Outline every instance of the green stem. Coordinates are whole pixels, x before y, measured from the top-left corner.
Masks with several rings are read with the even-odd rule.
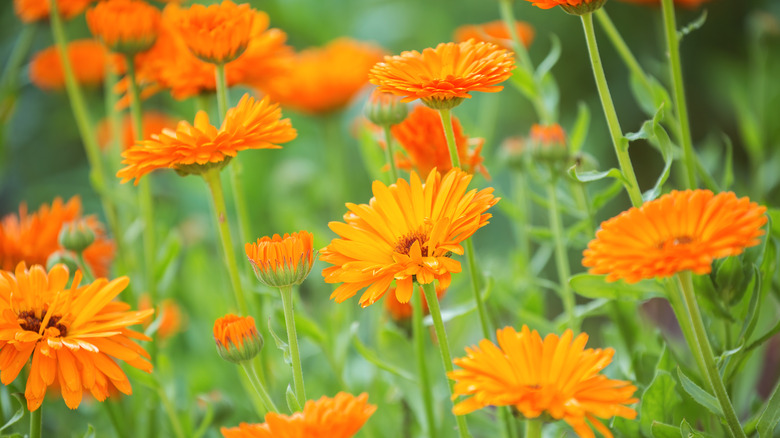
[[[510,407],[506,406],[502,406],[498,408],[499,415],[503,424],[502,431],[502,437],[507,438],[517,438],[518,432],[516,428],[516,423],[512,414]]]
[[[735,437],[740,438],[746,437],[727,392],[715,362],[714,354],[708,339],[706,329],[697,303],[692,280],[692,275],[690,271],[682,271],[677,274],[677,278],[682,295],[688,310],[688,315],[697,342],[688,345],[691,349],[699,351],[704,361],[704,369],[700,370],[710,382],[726,419],[729,428]]]
[[[288,339],[292,363],[294,388],[296,397],[301,407],[306,401],[304,383],[296,330],[293,305],[293,291],[292,286],[280,287],[281,294]]]
[[[667,292],[667,297],[677,319],[684,337],[688,345],[696,344],[696,340],[690,318],[687,317],[688,313],[680,291],[678,282],[669,281],[666,286]],[[690,348],[696,362],[698,369],[705,370],[705,365],[701,350]],[[711,392],[712,388],[711,383],[709,379],[703,378],[707,390]]]
[[[413,310],[413,340],[414,342],[420,381],[420,388],[422,395],[425,410],[426,426],[428,430],[428,437],[435,438],[437,433],[433,408],[432,388],[428,373],[427,364],[425,357],[424,337],[426,333],[423,323],[423,299],[422,295],[418,293],[416,302],[412,304]]]
[[[453,169],[454,168],[461,168],[461,165],[453,130],[452,121],[451,109],[438,109],[443,127]]]
[[[480,292],[479,277],[479,272],[476,261],[474,247],[471,237],[465,241],[466,246],[465,250],[467,258],[471,280],[472,289],[478,311],[483,337],[487,339],[491,339],[491,324],[489,323],[483,300]]]
[[[670,72],[673,85],[676,110],[680,125],[680,131],[685,163],[687,188],[692,189],[697,187],[696,174],[696,161],[693,148],[687,104],[685,94],[680,55],[680,42],[677,33],[673,0],[662,0],[662,6],[666,38],[670,63]]]
[[[158,390],[156,391],[166,413],[170,421],[174,434],[178,438],[185,438],[186,436],[180,419],[177,414],[175,407],[169,398],[164,388],[158,384]]]
[[[525,419],[525,438],[542,438],[542,430],[543,422],[538,419]]]
[[[576,331],[578,324],[574,316],[575,298],[573,292],[569,286],[570,269],[568,259],[568,255],[566,246],[564,242],[563,229],[558,205],[557,192],[555,183],[556,179],[552,178],[547,184],[548,202],[548,212],[551,230],[554,236],[555,248],[556,264],[559,280],[561,297],[567,317],[567,326]]]
[[[630,71],[640,82],[644,89],[651,91],[652,87],[644,71],[639,63],[622,37],[607,13],[602,7],[595,12],[596,17],[602,26],[604,31],[612,43],[619,55]]]
[[[224,64],[217,64],[215,69],[216,81],[216,89],[218,108],[220,122],[223,121],[228,109],[228,88],[227,84]]]
[[[80,266],[79,267],[82,272],[83,277],[85,281],[90,283],[94,281],[95,278],[89,266],[83,256],[83,252],[76,253],[78,262]]]
[[[278,413],[279,411],[259,378],[254,365],[251,361],[247,361],[240,364],[248,379],[251,383],[255,391],[260,398],[267,411],[270,412]]]
[[[248,314],[248,310],[241,283],[232,240],[228,220],[222,185],[220,177],[220,171],[217,167],[204,172],[203,176],[210,190],[212,196],[216,221],[224,253],[227,268],[239,313],[244,315]]]
[[[581,16],[582,21],[594,76],[614,147],[622,173],[625,179],[624,184],[633,205],[637,207],[642,205],[643,201],[637,180],[633,169],[628,151],[628,140],[623,136],[615,108],[610,93],[598,50],[592,19],[592,14],[586,14]]]
[[[396,182],[399,179],[397,165],[395,160],[393,139],[391,132],[391,126],[386,124],[383,128],[385,139],[386,146],[385,151],[386,157],[389,167],[390,165],[391,184]]]
[[[29,23],[24,26],[17,39],[6,65],[0,78],[0,123],[5,123],[10,117],[13,112],[14,104],[19,91],[19,82],[18,84],[19,73],[26,58],[30,51],[38,25],[35,23]]]
[[[108,415],[117,437],[122,438],[126,438],[128,435],[128,425],[125,423],[124,418],[116,409],[118,402],[108,399],[102,403]]]
[[[30,412],[30,438],[41,438],[42,434],[42,405],[35,410]]]
[[[453,365],[446,332],[442,318],[441,312],[438,299],[433,282],[431,283],[422,285],[426,300],[428,304],[440,350],[451,397],[454,393],[454,383],[447,375],[453,371]],[[458,427],[459,436],[463,438],[471,436],[466,423],[465,416],[460,415],[456,415],[456,419]]]

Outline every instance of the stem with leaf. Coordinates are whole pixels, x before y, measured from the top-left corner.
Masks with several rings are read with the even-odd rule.
[[[567,326],[576,331],[578,324],[574,315],[575,299],[574,294],[569,285],[570,271],[567,249],[564,240],[563,229],[558,202],[557,190],[555,177],[551,177],[547,184],[548,202],[548,212],[551,230],[553,234],[555,245],[555,255],[560,287],[560,293],[561,297],[567,317]]]
[[[243,362],[240,364],[247,378],[250,382],[256,393],[261,400],[267,412],[271,412],[278,413],[279,411],[259,378],[254,365],[251,360]]]
[[[305,403],[306,399],[302,369],[294,316],[293,301],[293,290],[292,286],[279,287],[281,294],[286,326],[289,348],[290,348],[291,362],[295,395],[299,404]]]
[[[413,323],[412,328],[420,382],[420,388],[422,395],[425,412],[426,426],[428,430],[428,436],[431,438],[436,438],[436,428],[433,408],[432,389],[427,367],[427,363],[425,357],[424,337],[426,332],[423,322],[423,296],[418,293],[416,302],[412,304],[413,312]]]

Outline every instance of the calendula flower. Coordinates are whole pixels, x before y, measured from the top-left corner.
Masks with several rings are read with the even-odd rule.
[[[122,360],[129,365],[147,372],[152,370],[148,353],[133,340],[151,340],[144,335],[126,328],[131,325],[139,324],[154,311],[128,311],[128,304],[112,300],[130,283],[126,276],[112,281],[101,278],[88,285],[80,286],[81,272],[76,272],[71,288],[66,288],[70,275],[65,265],[56,265],[47,273],[41,265],[34,265],[28,270],[23,262],[16,266],[15,273],[0,271],[0,358],[0,379],[5,386],[14,381],[23,367],[31,360],[25,393],[28,410],[33,411],[39,408],[49,385],[58,385],[67,406],[73,410],[79,406],[84,390],[88,391],[99,401],[106,400],[112,387],[127,395],[133,393],[130,383],[115,359]]]
[[[89,39],[84,40],[75,40],[68,43],[67,51],[76,81],[83,86],[90,86],[94,87],[103,85],[109,53],[99,42]],[[65,88],[65,75],[58,48],[54,45],[42,50],[34,55],[30,64],[29,73],[31,82],[42,90],[61,90]]]
[[[288,234],[281,236],[277,234],[272,237],[265,237],[258,239],[256,243],[246,243],[245,251],[259,281],[271,287],[284,287],[302,283],[312,268],[314,260],[313,239],[312,234],[306,231],[301,231],[296,233]]]
[[[167,129],[137,144],[123,153],[125,167],[117,173],[123,183],[135,178],[137,185],[139,178],[157,168],[172,168],[181,174],[200,174],[213,167],[223,167],[240,151],[248,149],[271,149],[282,148],[275,143],[283,143],[293,139],[298,135],[288,119],[281,119],[281,112],[277,105],[269,102],[268,98],[258,101],[246,94],[242,98],[236,107],[229,109],[222,126],[218,129],[210,124],[206,111],[198,111],[193,125],[181,120],[175,132]]]
[[[747,197],[739,198],[732,192],[725,192],[715,195],[709,190],[674,191],[655,200],[647,202],[638,208],[634,207],[601,224],[601,228],[584,252],[583,265],[590,268],[589,272],[596,274],[607,274],[607,281],[622,279],[631,284],[643,279],[668,277],[682,271],[693,271],[696,275],[709,273],[714,259],[741,254],[746,247],[757,245],[763,232],[761,228],[767,221],[765,213],[766,208],[750,201]]]
[[[216,320],[213,329],[213,333],[218,352],[223,359],[235,363],[241,363],[253,359],[261,350],[263,346],[263,339],[256,328],[254,320],[251,316],[241,317],[233,314],[229,314]]]
[[[14,9],[17,15],[23,22],[28,23],[44,20],[49,18],[50,10],[50,0],[14,0]],[[85,10],[89,4],[96,0],[58,0],[57,3],[59,12],[61,16],[67,19],[71,18],[79,14]]]
[[[502,20],[497,20],[486,23],[477,25],[466,25],[458,27],[455,31],[454,37],[457,42],[462,42],[471,39],[495,44],[500,47],[509,50],[513,50],[513,43],[507,24]],[[515,21],[515,31],[524,46],[529,47],[534,37],[534,29],[527,23]]]
[[[590,13],[602,7],[606,0],[525,0],[533,3],[533,5],[543,9],[550,9],[559,6],[566,12],[573,15],[582,15]]]
[[[403,322],[409,319],[413,316],[413,306],[412,302],[402,303],[396,298],[394,287],[388,291],[388,297],[383,300],[385,310],[389,313],[392,319],[399,322]],[[421,286],[418,286],[419,291],[422,295],[423,309],[423,314],[429,314],[429,309],[427,301]],[[438,283],[435,288],[438,299],[441,299],[446,293],[447,289],[442,287]]]
[[[87,11],[86,20],[91,33],[112,51],[124,54],[134,54],[148,50],[154,44],[159,31],[161,15],[158,9],[144,1],[136,0],[109,0],[99,2],[95,7]]]
[[[80,198],[76,196],[65,202],[60,198],[56,198],[51,205],[42,204],[36,212],[29,214],[25,203],[19,206],[19,214],[8,214],[0,220],[0,269],[11,271],[22,261],[29,264],[46,265],[48,258],[53,254],[63,249],[58,240],[59,236],[64,225],[71,222],[83,220],[95,235],[95,239],[83,252],[84,259],[91,270],[98,278],[107,276],[115,250],[114,242],[106,237],[102,224],[98,222],[97,218],[91,215],[83,217]]]
[[[529,143],[531,147],[532,153],[535,158],[555,163],[560,163],[568,161],[568,155],[566,135],[562,127],[556,123],[548,125],[533,124],[530,132]]]
[[[339,236],[320,252],[320,259],[334,265],[323,270],[326,283],[341,283],[330,296],[339,303],[353,296],[360,290],[366,288],[359,302],[364,307],[372,304],[384,294],[395,280],[397,299],[403,303],[408,302],[412,296],[414,282],[427,285],[436,279],[444,289],[449,285],[452,273],[461,272],[461,263],[449,257],[454,253],[462,255],[464,251],[460,243],[486,224],[491,215],[485,212],[499,201],[492,194],[493,188],[466,191],[472,176],[462,170],[454,168],[442,176],[436,169],[432,170],[423,184],[416,172],[411,172],[410,181],[398,179],[397,183],[387,186],[375,180],[372,187],[374,196],[367,204],[346,204],[349,211],[344,216],[345,222],[330,222],[329,227]]]
[[[184,317],[181,308],[174,299],[164,299],[159,306],[160,309],[157,318],[159,321],[156,332],[156,338],[161,341],[170,338],[179,332],[182,328]],[[139,310],[153,309],[153,304],[148,294],[143,294],[139,300]],[[146,330],[151,324],[151,322],[147,322],[143,325]]]
[[[427,105],[433,108],[452,108],[465,98],[470,98],[473,91],[492,92],[499,92],[503,87],[498,84],[508,79],[515,66],[512,53],[493,44],[469,40],[461,43],[441,43],[435,48],[426,48],[422,53],[415,51],[406,51],[397,56],[386,56],[384,60],[373,67],[369,74],[369,81],[378,86],[381,91],[392,93],[404,97],[404,103],[420,98]]]
[[[296,55],[289,72],[276,75],[264,84],[260,83],[258,87],[282,105],[303,113],[312,114],[320,114],[334,111],[344,108],[350,101],[368,82],[368,71],[384,56],[384,51],[375,45],[346,38],[339,38],[320,48],[309,48]]]
[[[340,392],[333,398],[323,397],[316,401],[311,400],[307,401],[302,412],[297,412],[290,416],[274,413],[267,413],[264,424],[253,424],[241,423],[239,427],[221,429],[222,435],[226,438],[278,438],[283,437],[298,438],[350,438],[354,436],[376,410],[376,406],[368,403],[368,395],[364,393],[356,397],[348,393]]]
[[[177,120],[163,113],[151,111],[143,113],[142,118],[143,134],[141,139],[147,139],[154,133],[158,133],[168,129],[175,129],[177,125]],[[127,149],[133,146],[135,141],[132,124],[132,117],[128,114],[121,119],[120,146],[122,150]],[[109,148],[109,146],[114,139],[110,119],[103,119],[98,124],[96,130],[96,134],[100,148],[104,150]]]
[[[584,438],[596,437],[587,422],[606,437],[612,437],[611,433],[598,419],[610,419],[616,416],[632,419],[636,417],[636,411],[626,405],[639,402],[633,395],[637,388],[627,381],[614,380],[598,373],[612,361],[614,349],[584,349],[588,336],[583,333],[575,337],[570,329],[560,337],[551,333],[542,339],[537,331],[531,332],[525,324],[519,333],[511,326],[497,331],[498,346],[488,340],[481,340],[478,347],[466,348],[467,356],[453,361],[460,368],[448,374],[455,381],[453,397],[469,397],[454,406],[453,413],[463,415],[488,406],[512,406],[528,419],[537,418],[544,414],[556,420],[563,420],[571,426],[577,435]]]
[[[709,1],[710,0],[674,0],[675,5],[690,9],[694,9]],[[641,4],[650,5],[660,5],[662,0],[619,0],[625,2]]]

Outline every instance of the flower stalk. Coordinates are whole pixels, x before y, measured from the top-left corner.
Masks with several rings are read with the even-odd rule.
[[[391,131],[391,125],[383,125],[383,130],[385,138],[386,147],[385,149],[386,159],[390,167],[391,183],[395,183],[399,179],[397,164],[395,160],[394,151],[394,145],[392,136]]]
[[[564,241],[563,229],[558,202],[558,197],[556,187],[556,178],[553,177],[548,180],[547,186],[548,202],[548,212],[551,230],[553,234],[555,245],[555,255],[560,287],[560,293],[561,297],[567,317],[567,327],[576,331],[578,324],[574,315],[575,299],[574,294],[569,285],[570,271],[566,245]],[[553,170],[551,168],[551,173],[555,175]]]
[[[524,438],[542,438],[542,430],[543,422],[538,419],[525,419],[525,433]]]
[[[295,323],[294,317],[293,298],[293,290],[292,286],[279,287],[281,294],[288,340],[290,351],[295,396],[299,404],[305,403],[306,399],[302,369]]]
[[[30,412],[30,438],[42,438],[42,405],[37,409]]]
[[[418,293],[416,302],[412,304],[413,312],[413,319],[412,324],[413,337],[420,381],[420,387],[422,395],[425,412],[426,426],[428,430],[428,436],[431,438],[437,438],[433,406],[432,389],[427,367],[427,362],[425,358],[425,351],[424,340],[425,330],[423,322],[423,295]]]
[[[259,378],[255,366],[251,360],[243,362],[240,364],[247,378],[250,382],[256,393],[259,397],[267,412],[279,413],[279,411]]]

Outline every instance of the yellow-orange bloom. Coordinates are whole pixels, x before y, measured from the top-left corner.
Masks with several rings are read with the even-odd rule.
[[[266,84],[258,84],[258,87],[282,105],[303,113],[320,114],[338,110],[346,106],[355,95],[368,83],[368,71],[384,56],[384,51],[375,45],[346,38],[337,38],[321,48],[310,48],[299,53],[295,57],[290,71],[274,76]]]
[[[151,340],[144,335],[126,328],[131,325],[139,324],[154,311],[129,311],[128,304],[112,300],[130,283],[126,276],[112,281],[101,278],[88,285],[80,286],[81,273],[76,272],[72,286],[67,288],[69,273],[64,265],[56,265],[47,273],[41,265],[35,265],[28,269],[22,261],[16,268],[15,273],[0,271],[0,379],[5,386],[14,381],[23,367],[32,359],[25,391],[28,410],[33,411],[40,407],[48,386],[58,385],[67,406],[75,410],[80,404],[84,389],[103,402],[113,387],[123,393],[131,395],[132,389],[127,377],[114,359],[125,361],[129,365],[147,372],[153,369],[147,352],[132,339]]]
[[[281,236],[276,234],[272,237],[265,237],[258,239],[256,243],[245,243],[245,251],[259,281],[271,287],[283,287],[302,283],[312,268],[314,260],[313,237],[307,230]]]
[[[458,416],[489,406],[512,406],[527,418],[536,418],[543,414],[568,423],[581,438],[596,437],[587,422],[606,437],[612,437],[611,433],[597,418],[608,419],[617,416],[632,419],[636,417],[636,411],[626,405],[639,402],[633,395],[637,388],[627,381],[613,380],[598,373],[612,361],[614,349],[584,349],[588,336],[583,333],[574,338],[571,330],[566,330],[561,337],[550,333],[543,339],[535,329],[532,333],[525,324],[519,333],[511,326],[497,331],[498,346],[488,340],[481,340],[478,347],[466,348],[467,356],[455,359],[453,363],[461,368],[449,373],[449,377],[455,381],[453,398],[461,396],[470,397],[455,405],[453,412]]]
[[[238,363],[244,362],[253,358],[259,353],[263,346],[263,340],[256,328],[254,320],[251,316],[245,317],[240,317],[233,314],[229,314],[216,320],[213,329],[213,333],[218,352],[222,358],[231,362]]]
[[[340,392],[333,398],[323,397],[316,401],[311,400],[307,401],[302,412],[297,412],[290,416],[274,413],[267,413],[264,424],[253,424],[241,423],[239,427],[221,429],[222,435],[226,438],[278,438],[282,437],[297,438],[350,438],[354,436],[376,410],[376,406],[368,403],[368,395],[364,393],[356,397],[348,393]]]
[[[370,82],[379,86],[379,90],[405,97],[402,101],[407,102],[420,98],[427,105],[435,108],[441,104],[471,97],[469,93],[474,91],[493,92],[499,91],[504,87],[497,85],[509,78],[515,66],[512,53],[493,44],[469,40],[461,43],[441,43],[435,48],[426,48],[422,53],[415,51],[406,51],[397,56],[386,56],[384,60],[373,67],[369,74]]]
[[[497,20],[478,25],[466,25],[458,27],[455,31],[454,35],[456,42],[462,42],[471,39],[495,44],[502,48],[509,50],[513,50],[513,42],[508,28],[503,20]],[[529,47],[534,37],[534,29],[528,23],[517,21],[515,23],[515,30],[520,40],[525,47]]]
[[[266,97],[258,102],[247,94],[243,96],[237,106],[228,110],[221,128],[211,126],[206,111],[198,111],[193,125],[181,120],[175,132],[167,129],[148,140],[142,141],[123,153],[125,167],[117,173],[123,183],[135,178],[136,185],[140,177],[156,169],[163,168],[172,168],[183,174],[201,173],[211,166],[224,166],[240,151],[248,149],[270,149],[282,148],[275,143],[283,143],[293,139],[298,135],[288,119],[281,119],[281,112],[277,104],[271,104]]]
[[[87,264],[96,277],[107,277],[115,249],[114,242],[106,236],[102,226],[94,215],[82,217],[80,197],[76,196],[64,203],[61,198],[56,198],[51,205],[42,204],[36,212],[29,215],[26,204],[20,204],[18,216],[12,213],[0,219],[0,269],[11,271],[21,262],[45,266],[49,257],[54,253],[63,249],[58,242],[58,237],[64,224],[83,219],[95,234],[95,241],[84,250],[83,255]]]
[[[41,20],[48,19],[50,13],[49,0],[14,0],[14,8],[17,15],[23,22],[28,23],[35,22]],[[76,16],[86,9],[88,5],[95,0],[58,0],[57,4],[60,15],[67,19]]]
[[[675,5],[681,6],[690,9],[694,9],[709,1],[710,0],[674,0]],[[662,0],[620,0],[624,2],[651,5],[660,5]]]
[[[78,83],[85,86],[99,86],[103,83],[109,54],[100,43],[91,39],[70,41],[67,46],[68,54],[75,78]],[[54,45],[42,50],[34,55],[31,61],[29,72],[31,82],[42,90],[62,90],[65,86],[65,75],[58,48]]]
[[[95,7],[87,11],[86,20],[89,28],[93,35],[100,40],[112,51],[124,54],[133,54],[147,50],[154,44],[159,31],[161,15],[158,9],[144,1],[136,0],[108,0],[99,2]]]
[[[763,232],[761,228],[767,221],[765,213],[766,208],[750,201],[747,197],[739,198],[732,192],[725,192],[715,195],[709,190],[674,191],[655,200],[644,203],[640,208],[634,207],[601,224],[601,228],[584,252],[583,264],[594,274],[607,274],[607,281],[622,279],[630,283],[645,279],[669,277],[678,272],[689,270],[697,274],[709,273],[714,259],[741,254],[746,247],[757,245]]]
[[[452,253],[462,255],[464,251],[460,243],[486,224],[492,215],[485,212],[499,201],[492,194],[493,188],[466,191],[473,176],[456,167],[442,176],[437,170],[431,170],[424,185],[417,173],[411,171],[410,180],[398,179],[397,183],[387,186],[375,180],[372,187],[374,196],[367,204],[346,204],[349,211],[344,215],[345,222],[330,222],[329,227],[339,236],[321,251],[320,259],[334,265],[323,270],[326,283],[343,283],[334,290],[330,297],[340,303],[353,296],[361,289],[367,288],[359,300],[364,308],[382,297],[395,279],[397,299],[403,303],[410,301],[413,290],[413,283],[428,284],[436,280],[445,288],[449,285],[452,273],[461,272],[461,263],[449,257]]]
[[[168,129],[175,129],[178,121],[167,115],[159,112],[145,112],[142,116],[143,132],[142,139],[147,139],[154,133],[158,133]],[[110,119],[101,120],[96,129],[96,134],[100,148],[104,150],[109,148],[109,146],[114,139]],[[128,114],[121,121],[122,125],[120,134],[121,150],[127,149],[133,146],[135,141],[132,125],[132,117]]]
[[[533,5],[543,9],[550,9],[559,6],[565,11],[570,14],[579,15],[590,13],[602,7],[606,0],[525,0],[533,3]]]

